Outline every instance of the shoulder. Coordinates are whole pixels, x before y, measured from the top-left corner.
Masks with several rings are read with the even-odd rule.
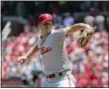
[[[62,29],[57,29],[53,31],[52,32],[52,37],[59,38],[57,39],[65,37],[65,35],[64,31],[60,30]]]
[[[52,35],[59,35],[63,33],[64,32],[59,29],[54,29],[56,30],[52,30]]]
[[[66,28],[59,28],[61,29],[57,29],[53,30],[53,33],[63,33],[65,29]]]

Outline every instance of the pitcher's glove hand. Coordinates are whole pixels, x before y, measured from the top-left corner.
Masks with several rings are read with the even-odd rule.
[[[86,47],[87,44],[90,39],[95,31],[96,27],[89,29],[85,29],[81,30],[77,41],[78,41],[78,45],[81,47]]]

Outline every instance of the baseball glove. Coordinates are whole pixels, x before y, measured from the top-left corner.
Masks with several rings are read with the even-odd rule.
[[[86,47],[87,44],[89,40],[92,36],[95,31],[96,28],[96,26],[92,32],[88,32],[88,29],[85,29],[81,30],[77,41],[78,41],[78,45],[81,47]]]

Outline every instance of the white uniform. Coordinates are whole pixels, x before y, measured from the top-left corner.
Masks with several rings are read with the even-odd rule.
[[[42,55],[44,67],[45,74],[48,75],[55,73],[55,74],[59,72],[65,71],[63,76],[58,76],[54,78],[47,78],[45,83],[44,86],[45,87],[75,87],[75,80],[72,74],[71,73],[72,67],[72,63],[69,59],[66,51],[64,41],[66,37],[66,33],[67,31],[66,29],[62,29],[60,30],[52,30],[52,31],[45,39],[41,38],[43,39],[40,38],[38,44],[38,45],[41,49],[40,51]]]

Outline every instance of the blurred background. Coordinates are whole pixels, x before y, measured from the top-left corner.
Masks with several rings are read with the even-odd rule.
[[[2,59],[0,59],[2,63],[1,69],[2,73],[2,87],[42,87],[45,80],[45,77],[42,66],[42,60],[40,59],[40,55],[35,55],[31,58],[30,62],[28,62],[24,64],[19,64],[17,60],[17,56],[18,57],[25,54],[28,50],[35,42],[39,33],[39,31],[37,27],[37,22],[38,16],[42,13],[49,13],[53,15],[55,21],[55,25],[56,29],[68,26],[70,26],[76,23],[83,22],[97,27],[95,34],[92,37],[88,44],[88,47],[84,49],[79,47],[76,40],[76,34],[71,34],[73,35],[67,38],[66,39],[66,48],[69,55],[69,57],[72,61],[72,73],[75,77],[77,81],[76,83],[76,87],[108,87],[109,83],[108,76],[108,47],[109,43],[108,43],[109,21],[109,1],[51,1],[53,2],[47,1],[15,1],[1,1],[1,22],[2,46],[1,51],[2,49]]]

